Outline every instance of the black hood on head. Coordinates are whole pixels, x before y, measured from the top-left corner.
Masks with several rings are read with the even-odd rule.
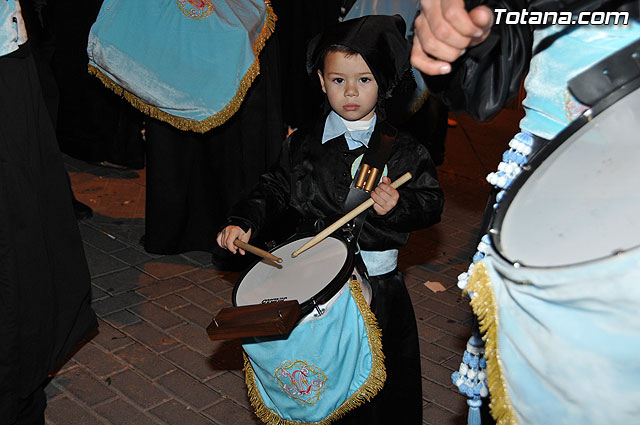
[[[307,71],[311,76],[320,66],[320,61],[329,47],[335,45],[345,46],[360,54],[371,70],[379,87],[379,99],[386,99],[391,97],[392,91],[410,68],[410,56],[411,46],[405,38],[405,22],[400,15],[389,16],[381,15],[373,15],[345,21],[327,29],[313,38],[309,43],[307,50]]]

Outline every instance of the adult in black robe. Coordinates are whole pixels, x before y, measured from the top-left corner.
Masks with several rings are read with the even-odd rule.
[[[4,423],[44,423],[45,394],[44,389],[48,375],[56,369],[77,344],[97,327],[95,315],[90,306],[90,277],[72,205],[66,178],[54,131],[42,96],[35,64],[27,46],[23,45],[20,49],[0,58],[0,342],[0,417]]]
[[[145,148],[141,133],[144,117],[127,102],[107,88],[96,78],[88,73],[88,63],[87,46],[90,29],[96,19],[104,0],[46,0],[47,6],[41,10],[43,18],[53,34],[55,47],[52,60],[52,66],[60,94],[57,124],[57,134],[61,150],[67,154],[76,158],[105,165],[142,169],[145,165]]]
[[[190,251],[214,252],[219,257],[213,260],[222,266],[226,256],[225,252],[214,246],[217,232],[234,204],[248,195],[249,191],[258,182],[258,177],[276,161],[285,135],[281,108],[280,73],[277,44],[272,36],[266,43],[260,55],[260,74],[252,83],[239,110],[226,123],[203,134],[179,130],[161,121],[151,118],[147,122],[147,165],[145,226],[144,247],[149,252],[159,254],[175,254]]]

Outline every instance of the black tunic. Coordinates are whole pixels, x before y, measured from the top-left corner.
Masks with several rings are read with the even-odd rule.
[[[366,148],[349,150],[344,135],[322,144],[321,138],[325,120],[323,117],[311,131],[298,130],[285,141],[279,162],[269,173],[264,174],[249,199],[236,205],[228,223],[252,228],[256,234],[274,224],[287,208],[293,208],[304,221],[314,221],[319,218],[326,218],[326,225],[346,213],[343,204],[352,180],[350,170],[353,162]],[[371,307],[382,333],[382,341],[387,377],[384,388],[372,401],[352,411],[335,423],[342,425],[368,424],[377,425],[396,423],[418,425],[422,423],[422,401],[420,355],[417,328],[412,304],[401,273],[397,269],[388,273],[370,278],[373,295]],[[406,244],[410,231],[427,227],[439,221],[443,205],[443,195],[437,180],[435,168],[426,149],[406,133],[399,133],[393,147],[388,163],[389,177],[393,180],[408,171],[414,177],[399,189],[400,197],[397,205],[386,215],[378,216],[372,208],[368,213],[359,241],[360,247],[368,251],[395,249]]]
[[[259,178],[277,159],[284,136],[280,98],[280,74],[277,61],[278,51],[275,39],[269,38],[260,55],[261,73],[253,82],[240,108],[228,122],[203,134],[182,131],[153,118],[147,120],[147,154],[145,240],[145,250],[158,254],[173,254],[191,251],[213,251],[217,230],[228,215],[231,208],[237,201],[246,197]]]
[[[90,304],[90,278],[80,236],[74,215],[64,169],[52,125],[41,92],[34,62],[27,48],[23,47],[18,51],[0,58],[0,342],[0,417],[4,423],[14,423],[17,417],[20,403],[38,389],[42,394],[42,386],[47,377],[80,340],[98,326]]]
[[[321,118],[312,130],[300,130],[295,132],[285,141],[278,164],[260,178],[260,182],[247,199],[234,207],[231,220],[252,228],[255,235],[263,228],[264,224],[274,222],[281,213],[291,206],[305,221],[313,221],[320,218],[326,218],[327,223],[345,214],[344,202],[352,180],[351,167],[354,160],[365,151],[364,147],[349,151],[345,138],[341,136],[322,144],[321,140],[325,119]],[[389,179],[395,180],[407,171],[414,177],[399,189],[400,197],[397,205],[387,215],[379,216],[372,208],[368,211],[367,219],[360,235],[359,244],[363,250],[380,251],[399,248],[408,242],[409,232],[427,227],[439,222],[443,204],[443,194],[437,181],[435,167],[426,149],[407,134],[400,132],[397,137],[387,164]]]

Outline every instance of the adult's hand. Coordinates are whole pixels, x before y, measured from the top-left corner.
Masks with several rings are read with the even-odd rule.
[[[415,30],[414,43],[410,62],[418,69],[428,75],[440,75],[449,73],[451,69],[451,63],[464,54],[467,48],[474,46],[484,41],[488,36],[494,21],[493,13],[491,9],[485,6],[478,6],[467,13],[464,4],[464,0],[421,0],[421,11],[415,21]]]

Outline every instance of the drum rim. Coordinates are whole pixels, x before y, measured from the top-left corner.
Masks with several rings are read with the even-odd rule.
[[[312,312],[316,305],[320,305],[329,301],[344,285],[352,274],[355,266],[355,253],[353,248],[346,238],[336,232],[327,237],[339,240],[346,246],[347,252],[347,257],[343,265],[331,282],[330,282],[316,294],[304,302],[299,302],[301,310],[301,318]],[[232,306],[237,307],[236,297],[239,288],[242,282],[248,274],[263,259],[255,259],[241,275],[234,286],[232,294]],[[273,252],[280,248],[293,242],[302,239],[315,236],[315,233],[307,232],[309,233],[298,233],[289,238],[285,241],[270,249],[269,252]]]
[[[570,125],[557,135],[553,143],[547,143],[536,153],[526,165],[522,167],[522,172],[518,175],[504,194],[492,216],[489,226],[489,236],[493,250],[502,260],[515,267],[526,267],[532,269],[552,269],[584,264],[610,257],[616,253],[597,258],[562,265],[544,266],[532,266],[510,259],[503,253],[500,241],[500,233],[506,213],[519,191],[545,160],[550,156],[574,134],[593,119],[628,95],[640,89],[640,77],[636,77],[603,98],[573,121]],[[638,245],[627,249],[621,252],[633,250],[640,246]]]

